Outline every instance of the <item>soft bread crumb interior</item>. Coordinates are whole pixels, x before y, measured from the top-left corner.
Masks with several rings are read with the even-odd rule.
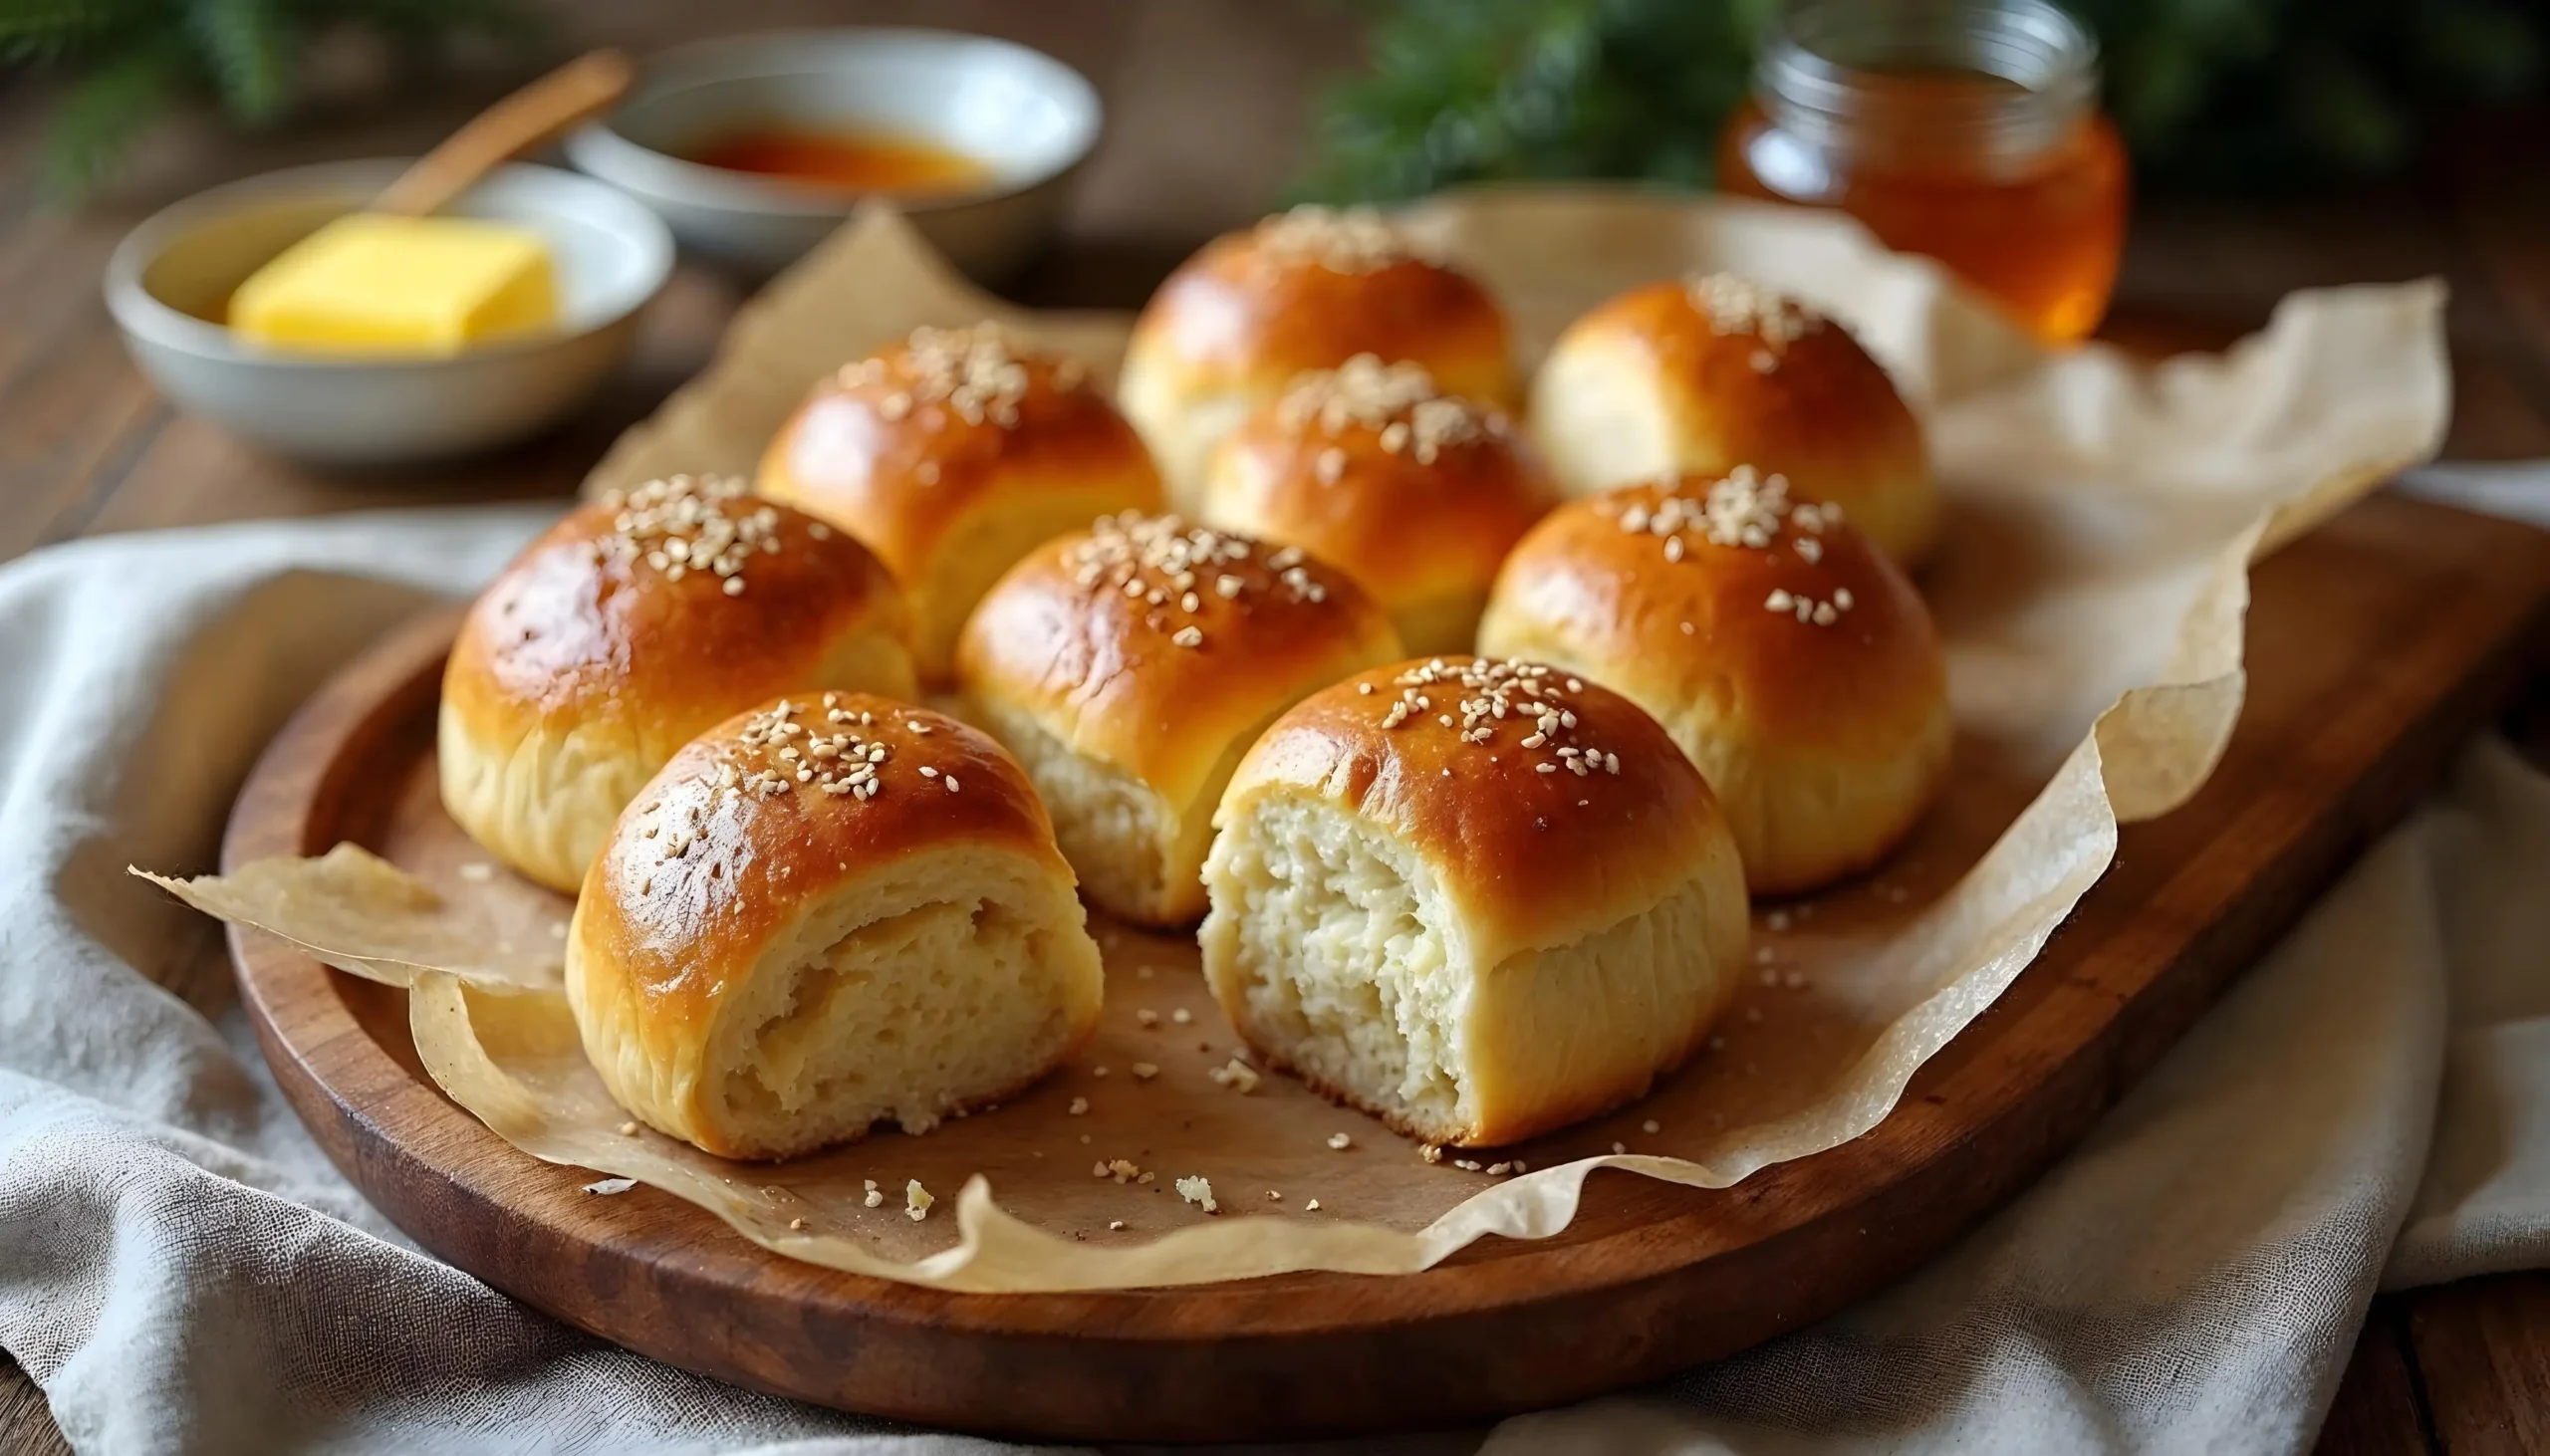
[[[773,1157],[858,1135],[882,1119],[914,1131],[1028,1084],[1067,1051],[1077,1029],[1074,945],[1082,941],[1079,904],[1057,886],[1051,871],[1013,854],[978,849],[931,854],[851,885],[815,905],[793,929],[773,937],[761,960],[721,1003],[706,1066],[702,1105],[736,1146]]]
[[[1460,1035],[1472,986],[1443,927],[1441,898],[1417,857],[1354,816],[1325,803],[1295,797],[1258,800],[1222,830],[1208,873],[1215,903],[1203,935],[1230,979],[1251,1041],[1308,1077],[1426,1136],[1454,1136],[1472,1121]]]
[[[1058,846],[1093,901],[1120,914],[1148,916],[1162,898],[1169,812],[1157,794],[1136,777],[1076,753],[1026,715],[992,702],[969,703],[970,719],[997,738],[1020,761],[1052,818]]]
[[[1225,823],[1207,872],[1214,904],[1200,935],[1216,996],[1258,1048],[1316,1083],[1428,1142],[1472,1144],[1518,1140],[1636,1098],[1689,1054],[1730,993],[1746,939],[1746,906],[1730,855],[1703,866],[1658,901],[1564,944],[1511,951],[1488,967],[1459,927],[1459,912],[1419,857],[1368,823],[1322,800],[1278,794],[1255,800]]]

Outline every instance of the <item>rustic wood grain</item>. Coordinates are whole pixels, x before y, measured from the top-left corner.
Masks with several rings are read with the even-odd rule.
[[[2376,1299],[2360,1335],[2315,1449],[2316,1456],[2440,1456],[2420,1392],[2399,1303],[2393,1299]]]
[[[52,1420],[50,1408],[41,1389],[12,1358],[0,1352],[0,1456],[69,1456],[71,1449]]]
[[[2365,503],[2269,562],[2256,576],[2248,710],[2215,777],[2187,808],[2125,833],[2115,867],[2011,992],[1918,1076],[1899,1111],[1868,1136],[1713,1194],[1604,1178],[1577,1227],[1548,1242],[1484,1244],[1432,1272],[1385,1281],[1318,1274],[1184,1290],[978,1298],[854,1278],[771,1258],[689,1206],[581,1197],[581,1176],[515,1154],[416,1075],[393,993],[332,974],[265,937],[233,934],[245,1002],[284,1090],[340,1167],[422,1244],[519,1298],[640,1351],[750,1385],[881,1414],[1017,1435],[1128,1440],[1269,1438],[1482,1418],[1644,1380],[1807,1324],[1902,1276],[2029,1180],[2143,1073],[2375,833],[2408,809],[2467,734],[2507,699],[2550,637],[2550,536],[2389,496]],[[430,735],[441,651],[455,618],[443,609],[396,636],[322,692],[275,741],[243,792],[224,849],[225,866],[276,852],[316,852],[343,839],[382,844]]]
[[[2532,1272],[2485,1280],[2466,1281],[2404,1295],[2407,1333],[2432,1411],[2433,1428],[2440,1448],[2452,1456],[2513,1456],[2550,1451],[2550,1273]]]

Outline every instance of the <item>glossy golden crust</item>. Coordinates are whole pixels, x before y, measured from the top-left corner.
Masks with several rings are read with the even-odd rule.
[[[1426,366],[1445,390],[1513,408],[1522,402],[1507,320],[1493,298],[1467,274],[1417,254],[1377,219],[1342,215],[1337,226],[1383,236],[1329,249],[1300,241],[1305,208],[1211,241],[1164,282],[1136,321],[1118,396],[1156,454],[1181,506],[1191,506],[1212,445],[1257,405],[1272,400],[1303,370],[1335,367],[1360,354]]]
[[[1117,510],[1155,510],[1163,503],[1159,476],[1141,438],[1074,361],[1034,353],[986,325],[972,331],[924,331],[822,381],[767,446],[756,487],[856,535],[882,557],[912,597],[923,679],[942,681],[953,636],[981,591],[1023,552],[1055,532]]]
[[[1409,255],[1366,271],[1344,271],[1310,258],[1269,251],[1254,231],[1217,237],[1165,280],[1138,320],[1128,357],[1177,362],[1193,388],[1278,392],[1301,370],[1336,366],[1359,353],[1421,364],[1456,391],[1508,405],[1518,402],[1504,313],[1478,283],[1448,265]]]
[[[1043,807],[1015,762],[989,736],[939,713],[867,694],[817,694],[797,699],[796,719],[816,731],[847,731],[887,750],[874,796],[828,792],[793,781],[783,793],[755,790],[752,777],[789,768],[767,745],[745,743],[740,735],[776,702],[732,717],[686,745],[640,793],[585,880],[574,933],[587,959],[606,962],[647,1001],[653,1023],[671,1036],[710,1017],[728,969],[750,964],[764,943],[807,905],[898,856],[958,844],[1013,850],[1068,877]]]
[[[1471,964],[1491,966],[1516,953],[1566,945],[1666,900],[1724,850],[1724,828],[1710,791],[1663,730],[1631,700],[1578,676],[1519,663],[1522,674],[1539,674],[1536,692],[1508,691],[1506,716],[1465,714],[1464,704],[1491,700],[1457,675],[1472,664],[1494,671],[1517,666],[1488,659],[1449,656],[1370,669],[1304,700],[1272,725],[1240,763],[1218,813],[1224,828],[1269,795],[1305,795],[1336,805],[1422,856],[1458,912]],[[1574,725],[1531,745],[1543,704],[1574,717]],[[1565,766],[1590,752],[1603,761],[1583,771]]]
[[[966,703],[1030,766],[1089,898],[1120,917],[1163,926],[1191,921],[1205,909],[1199,868],[1210,842],[1210,816],[1239,754],[1269,719],[1305,695],[1361,668],[1402,655],[1389,618],[1350,579],[1300,552],[1189,525],[1173,517],[1128,517],[1050,543],[1016,567],[978,607],[958,644],[958,681]]]
[[[1022,561],[981,604],[959,641],[958,674],[964,695],[1024,712],[1075,753],[1138,777],[1175,807],[1189,804],[1237,737],[1317,687],[1400,654],[1388,617],[1350,579],[1314,558],[1167,518],[1102,523],[1102,532],[1120,538],[1128,526],[1176,536],[1197,558],[1192,568],[1145,563],[1140,542],[1107,553],[1091,532],[1060,538]]]
[[[552,887],[572,888],[626,796],[699,731],[778,691],[839,687],[909,693],[913,683],[902,599],[891,575],[859,541],[799,512],[711,482],[678,482],[598,500],[571,512],[527,548],[469,608],[446,665],[440,713],[445,800],[457,821],[492,851]],[[727,537],[725,527],[651,532],[647,522],[686,511],[697,522],[710,514],[753,535],[752,545],[727,544],[726,575],[706,563],[691,569],[664,553]],[[544,845],[550,818],[591,821],[594,834],[566,836],[581,846]],[[552,775],[534,759],[575,759]]]
[[[1212,525],[1302,547],[1351,575],[1391,611],[1410,652],[1467,651],[1478,610],[1506,553],[1558,498],[1536,456],[1497,408],[1443,395],[1427,380],[1414,391],[1380,389],[1376,408],[1321,410],[1322,383],[1357,370],[1381,371],[1380,363],[1367,355],[1339,370],[1306,376],[1217,447],[1204,485],[1202,515]]]
[[[1554,347],[1535,383],[1531,421],[1566,489],[1582,495],[1673,471],[1717,476],[1741,464],[1786,476],[1800,498],[1839,503],[1858,526],[1899,562],[1918,563],[1935,544],[1938,509],[1921,427],[1884,369],[1844,327],[1787,301],[1769,326],[1748,321],[1746,307],[1708,306],[1713,295],[1744,297],[1751,287],[1721,274],[1710,279],[1661,281],[1616,297],[1574,322]],[[1567,414],[1600,421],[1594,428],[1643,443],[1608,458],[1624,462],[1618,470],[1601,463],[1604,451],[1566,443]]]
[[[862,693],[785,698],[729,720],[687,745],[635,800],[587,876],[570,933],[569,990],[589,1055],[618,1099],[652,1125],[724,1156],[775,1156],[865,1132],[868,1116],[735,1094],[743,1080],[825,1057],[891,1063],[929,1036],[965,1038],[964,1027],[885,1026],[869,1055],[836,1046],[787,1046],[788,1024],[846,1025],[934,994],[942,1024],[950,988],[931,980],[965,973],[961,943],[925,951],[905,938],[851,951],[863,932],[908,930],[919,919],[979,937],[996,916],[1028,958],[1004,963],[1020,979],[976,987],[1004,1017],[1036,1029],[954,1094],[942,1086],[918,1111],[919,1123],[993,1099],[1032,1080],[1087,1036],[1096,1021],[1103,976],[1043,809],[1017,765],[986,735],[937,713]],[[898,1004],[880,981],[902,981]],[[928,1070],[899,1074],[926,1083]]]
[[[1742,513],[1704,507],[1711,481],[1690,478],[1632,487],[1564,505],[1525,538],[1505,564],[1479,632],[1487,650],[1533,654],[1604,681],[1652,712],[1698,763],[1733,821],[1756,893],[1805,889],[1873,863],[1909,830],[1944,777],[1949,734],[1943,653],[1924,604],[1904,574],[1845,521],[1782,509],[1751,517],[1765,544],[1712,538],[1712,522],[1744,521]]]

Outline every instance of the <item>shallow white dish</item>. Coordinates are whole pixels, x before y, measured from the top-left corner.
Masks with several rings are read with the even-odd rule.
[[[257,348],[219,323],[235,287],[291,243],[376,196],[408,163],[386,159],[329,163],[274,172],[212,189],[155,214],[126,238],[108,263],[106,301],[143,372],[172,400],[282,454],[324,465],[387,465],[463,455],[524,438],[585,400],[627,350],[640,309],[660,290],[672,267],[673,242],[659,217],[610,186],[557,169],[513,163],[496,171],[447,209],[450,213],[504,220],[537,230],[552,250],[561,298],[561,323],[554,331],[444,358],[406,359],[278,353]]]
[[[895,199],[926,239],[977,280],[996,280],[1016,270],[1056,228],[1074,174],[1101,134],[1103,110],[1094,87],[1076,71],[1041,52],[993,38],[921,29],[842,28],[744,35],[683,45],[646,59],[636,93],[609,117],[570,135],[565,149],[577,166],[639,197],[664,217],[686,248],[759,274],[778,270],[812,247],[852,213],[859,195],[699,164],[681,155],[720,134],[753,125],[872,129],[928,141],[977,159],[992,175],[981,190]]]

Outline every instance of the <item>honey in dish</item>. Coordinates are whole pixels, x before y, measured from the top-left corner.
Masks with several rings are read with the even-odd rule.
[[[693,150],[690,159],[706,165],[776,177],[801,184],[843,191],[944,194],[975,190],[991,179],[991,169],[975,157],[918,138],[866,129],[823,129],[769,125],[729,132]]]

